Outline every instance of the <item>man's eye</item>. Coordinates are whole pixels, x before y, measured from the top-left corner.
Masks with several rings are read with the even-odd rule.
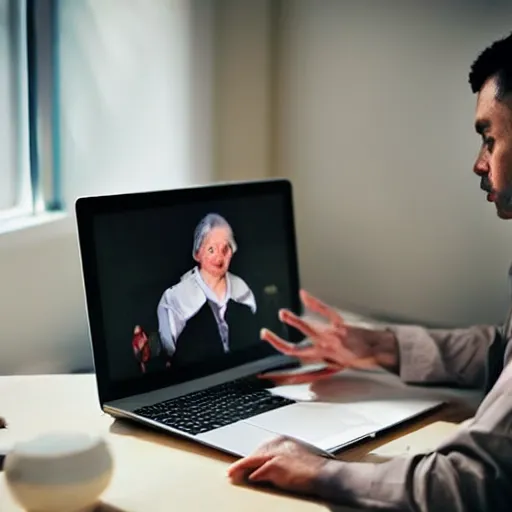
[[[213,247],[209,247],[208,249],[209,253],[213,253],[214,251]]]
[[[484,145],[487,146],[488,150],[491,152],[494,146],[494,139],[492,138],[484,138]]]

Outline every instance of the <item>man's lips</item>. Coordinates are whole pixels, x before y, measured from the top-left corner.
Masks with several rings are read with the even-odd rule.
[[[482,182],[480,186],[481,190],[482,190],[487,193],[487,201],[492,202],[496,199],[496,195],[493,191],[491,186],[489,186],[490,184],[483,182]]]
[[[482,190],[488,193],[491,193],[493,188],[489,178],[485,176],[481,178],[480,185],[481,190]]]

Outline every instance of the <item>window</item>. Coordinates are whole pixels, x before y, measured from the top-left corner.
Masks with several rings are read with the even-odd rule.
[[[13,0],[0,0],[0,113],[0,180],[0,214],[4,217],[7,213],[14,214],[27,209],[30,203],[30,173],[28,163],[28,119],[26,87],[26,60],[24,56],[24,46],[23,7],[22,2],[17,2]]]
[[[56,63],[53,41],[55,31],[54,0],[0,0],[0,113],[0,203],[0,223],[6,219],[32,215],[48,209],[58,208],[58,170],[53,134],[55,130],[55,88],[52,80]]]
[[[116,193],[167,188],[210,179],[212,164],[212,123],[211,92],[214,82],[211,67],[214,55],[212,47],[213,6],[208,2],[191,2],[185,0],[0,0],[0,233],[20,226],[38,224],[46,218],[41,212],[60,211],[56,218],[71,217],[75,199],[82,195]]]

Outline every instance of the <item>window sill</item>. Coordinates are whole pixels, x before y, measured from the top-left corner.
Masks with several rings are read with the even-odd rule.
[[[31,244],[52,237],[75,233],[74,218],[70,216],[68,212],[47,212],[34,215],[27,215],[0,220],[0,249],[7,248],[22,244]]]

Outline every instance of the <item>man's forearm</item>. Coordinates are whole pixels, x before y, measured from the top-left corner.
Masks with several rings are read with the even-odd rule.
[[[373,332],[373,334],[370,338],[370,344],[374,353],[374,357],[378,365],[390,372],[397,374],[399,373],[400,366],[398,341],[394,333],[389,330],[378,330]]]
[[[471,387],[482,387],[485,379],[486,360],[488,348],[499,334],[497,328],[493,326],[473,326],[465,329],[443,330],[432,330],[417,326],[398,325],[389,327],[384,330],[376,331],[375,351],[377,360],[381,366],[399,375],[405,383],[448,383]]]
[[[316,483],[316,492],[320,498],[334,504],[370,508],[371,510],[415,512],[436,512],[446,510],[453,512],[465,512],[469,510],[493,510],[493,512],[508,512],[511,497],[508,477],[503,473],[496,477],[490,474],[483,460],[473,460],[471,456],[453,449],[450,453],[436,453],[398,458],[379,464],[374,463],[331,461],[325,465]]]

